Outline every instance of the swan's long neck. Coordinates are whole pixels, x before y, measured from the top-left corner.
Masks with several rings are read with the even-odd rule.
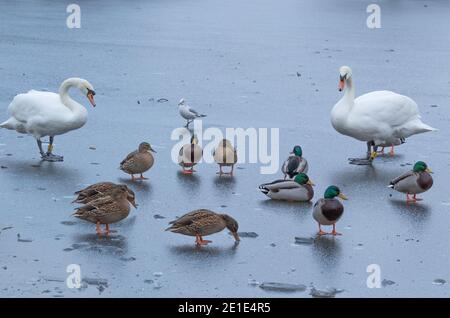
[[[79,80],[75,78],[71,78],[64,81],[61,85],[59,91],[60,98],[62,103],[70,110],[72,114],[70,117],[66,118],[68,127],[71,127],[71,129],[76,129],[82,126],[86,123],[87,119],[87,109],[83,106],[71,98],[68,93],[71,87],[78,87]]]
[[[343,99],[345,99],[348,105],[353,106],[355,97],[355,90],[352,79],[351,78],[347,78],[345,84],[345,90],[344,94]]]
[[[346,135],[346,130],[347,120],[352,109],[354,105],[355,95],[355,89],[351,78],[347,78],[345,81],[344,95],[335,105],[332,110],[331,115],[331,120],[332,124],[336,130]]]
[[[83,106],[78,103],[71,98],[68,93],[70,88],[75,86],[76,88],[77,84],[72,79],[68,79],[63,82],[60,87],[59,92],[60,97],[63,104],[71,110],[74,114],[75,115],[79,113],[84,113],[86,110]]]

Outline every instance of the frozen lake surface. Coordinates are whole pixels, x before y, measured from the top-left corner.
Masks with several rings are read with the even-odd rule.
[[[52,1],[1,1],[0,11],[0,121],[7,119],[6,108],[15,95],[33,88],[56,91],[63,80],[74,75],[88,79],[96,88],[97,108],[89,108],[89,120],[84,128],[56,138],[55,152],[66,156],[63,163],[40,163],[34,138],[0,130],[0,280],[0,296],[55,297],[216,297],[309,297],[312,289],[341,291],[335,297],[450,296],[449,220],[450,216],[449,156],[450,44],[448,40],[450,1],[379,1],[383,27],[374,31],[366,27],[368,1],[271,1],[267,0],[231,1],[77,1],[82,11],[82,29],[67,29],[65,3]],[[315,202],[329,184],[338,184],[347,196],[344,215],[337,227],[344,236],[308,240],[318,229],[311,216],[312,204],[273,203],[258,191],[258,184],[279,178],[282,174],[260,175],[259,164],[240,164],[233,179],[217,179],[215,165],[201,163],[195,176],[185,177],[170,159],[172,129],[183,125],[176,104],[182,96],[196,109],[207,114],[203,127],[280,128],[280,147],[282,160],[295,144],[301,144],[310,165],[310,177],[316,184]],[[338,68],[346,63],[353,68],[357,95],[373,90],[388,89],[410,96],[419,104],[424,121],[440,131],[414,136],[397,149],[397,156],[377,158],[373,167],[350,166],[346,158],[363,155],[366,145],[336,133],[330,123],[330,109],[342,95],[337,90]],[[109,238],[97,238],[94,225],[73,218],[72,192],[97,181],[127,182],[127,176],[117,169],[120,160],[143,140],[150,142],[158,152],[147,182],[128,183],[136,192],[139,208],[124,221],[111,227],[118,231]],[[237,247],[226,230],[211,237],[212,245],[198,249],[192,238],[165,232],[168,220],[200,207],[228,213],[239,221],[240,231],[257,233],[258,237],[245,237]],[[405,205],[403,195],[386,189],[388,182],[418,160],[426,161],[435,172],[433,189],[421,196],[425,199],[418,205]],[[85,283],[80,290],[66,288],[67,265],[79,263]],[[379,264],[384,283],[381,289],[367,288],[367,265]],[[259,287],[257,283],[274,282],[294,284],[292,291]],[[87,106],[87,100],[74,90],[73,96]],[[156,102],[163,97],[169,102]]]

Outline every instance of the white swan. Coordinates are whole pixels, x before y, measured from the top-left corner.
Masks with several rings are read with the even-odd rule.
[[[401,144],[406,138],[415,134],[437,130],[421,122],[417,104],[409,97],[389,91],[375,91],[362,95],[355,99],[355,89],[352,80],[352,71],[350,67],[343,65],[340,69],[340,74],[339,91],[344,90],[344,96],[336,103],[331,112],[331,122],[333,126],[339,133],[367,142],[367,156],[364,158],[349,158],[351,164],[370,164],[377,154],[376,150],[378,146],[395,145]]]
[[[72,99],[68,94],[70,87],[76,87],[87,97],[91,104],[95,107],[94,97],[95,93],[93,87],[88,81],[78,78],[69,78],[62,83],[58,93],[31,90],[27,93],[16,95],[7,109],[11,117],[6,121],[0,124],[0,127],[16,131],[20,133],[33,135],[36,139],[42,159],[46,161],[63,161],[63,157],[52,154],[54,137],[82,127],[87,121],[87,109]],[[49,136],[49,143],[47,152],[43,152],[41,138]]]

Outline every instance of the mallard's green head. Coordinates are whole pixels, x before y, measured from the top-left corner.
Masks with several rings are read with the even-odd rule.
[[[341,193],[340,189],[336,186],[332,185],[327,188],[324,195],[324,198],[329,199],[335,198],[336,196],[344,200],[347,200],[347,197],[343,194]]]
[[[418,173],[423,172],[427,172],[431,173],[431,169],[429,169],[426,163],[422,161],[417,161],[419,162],[416,162],[413,168],[413,171]]]
[[[302,155],[302,150],[301,146],[297,145],[293,148],[293,151],[291,152],[297,156],[301,157]]]
[[[301,185],[308,184],[314,186],[314,184],[305,173],[300,173],[296,175],[294,179],[295,182]]]

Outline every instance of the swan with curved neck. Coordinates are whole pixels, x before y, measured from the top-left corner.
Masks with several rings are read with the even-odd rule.
[[[346,135],[367,143],[367,155],[363,158],[349,158],[351,164],[364,165],[371,164],[373,160],[377,155],[377,146],[396,145],[403,143],[406,138],[416,134],[437,130],[421,122],[418,105],[409,97],[389,91],[374,91],[355,98],[355,89],[352,77],[352,71],[350,67],[346,66],[341,66],[339,73],[339,91],[344,91],[344,96],[336,103],[331,112],[331,122],[336,131],[344,135]]]
[[[62,83],[58,93],[31,90],[27,93],[16,95],[7,109],[11,117],[6,121],[0,124],[0,128],[4,128],[17,131],[18,133],[31,134],[36,138],[42,160],[47,161],[63,161],[63,157],[52,153],[53,147],[54,137],[82,127],[87,121],[87,109],[69,96],[69,90],[73,87],[78,88],[82,94],[86,96],[93,107],[95,107],[95,92],[92,85],[86,80],[79,78],[69,78]],[[47,152],[43,152],[41,138],[49,136],[49,143]]]

